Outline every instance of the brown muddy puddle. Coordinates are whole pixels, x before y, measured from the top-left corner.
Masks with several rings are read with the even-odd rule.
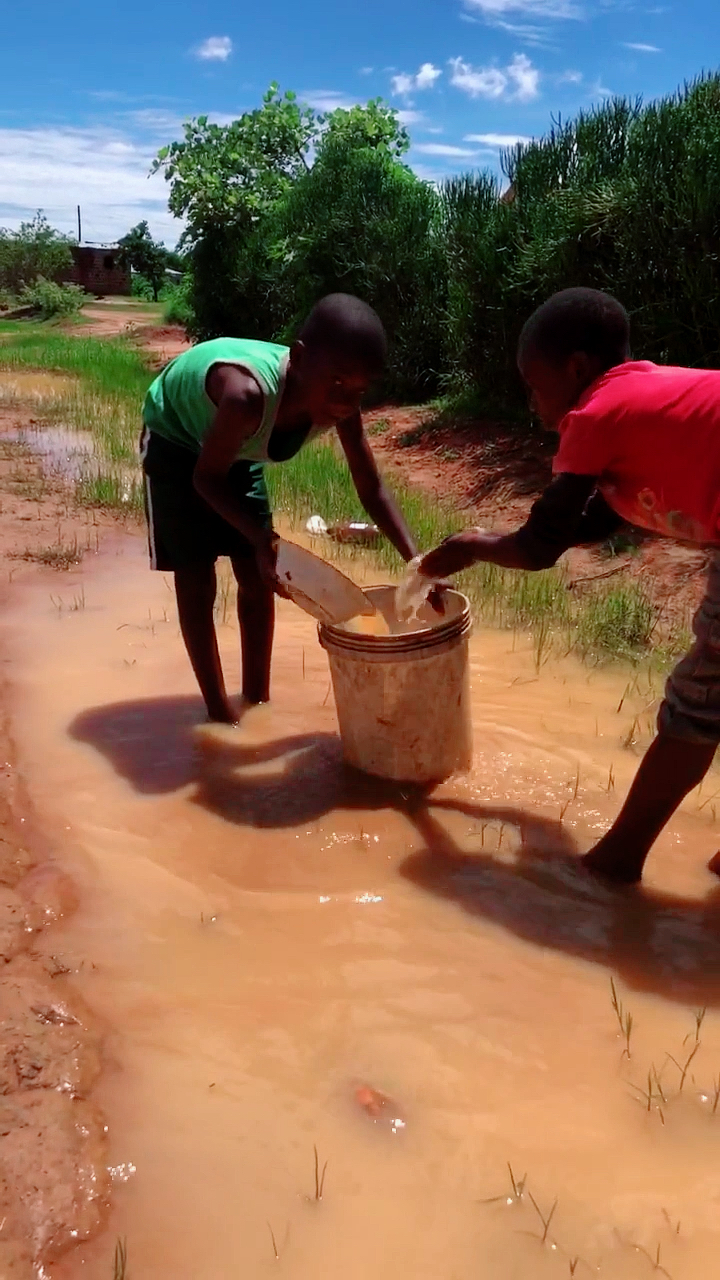
[[[128,1276],[222,1280],[282,1274],[294,1280],[455,1280],[587,1276],[705,1280],[715,1273],[720,1234],[720,1104],[712,1117],[720,1064],[720,889],[704,866],[717,847],[713,776],[660,841],[642,894],[617,895],[586,882],[570,861],[610,821],[638,759],[622,742],[646,743],[653,693],[644,674],[591,670],[568,659],[535,670],[530,643],[509,633],[481,632],[471,641],[476,759],[473,773],[423,798],[342,771],[326,662],[312,622],[287,602],[280,602],[272,706],[251,711],[238,730],[199,728],[203,717],[179,638],[169,583],[146,570],[142,539],[127,535],[62,583],[40,568],[19,583],[9,627],[20,752],[35,801],[83,890],[81,913],[53,934],[53,950],[76,958],[81,992],[107,1023],[109,1065],[99,1099],[108,1116],[116,1195],[109,1233],[54,1276],[108,1277],[116,1235],[127,1237]],[[632,1023],[628,1060],[611,1003],[611,977]],[[235,628],[227,624],[220,635],[232,687],[238,676]]]

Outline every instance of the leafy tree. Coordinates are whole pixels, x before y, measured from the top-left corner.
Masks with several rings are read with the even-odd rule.
[[[120,257],[122,263],[145,278],[150,284],[154,301],[158,301],[158,294],[164,282],[169,263],[170,255],[162,243],[153,240],[147,223],[144,219],[119,241]]]
[[[400,122],[397,112],[380,99],[372,99],[364,106],[356,105],[349,109],[338,108],[323,118],[324,126],[318,148],[318,156],[337,146],[349,151],[363,149],[376,150],[387,154],[397,161],[410,147],[410,139],[406,129]]]
[[[180,243],[196,244],[200,238],[220,229],[248,230],[285,195],[295,181],[310,171],[311,154],[337,144],[348,148],[367,147],[383,150],[397,158],[406,151],[410,143],[406,130],[400,125],[396,112],[378,99],[365,105],[323,114],[299,103],[292,90],[281,95],[277,83],[272,83],[263,98],[262,106],[225,126],[211,123],[205,115],[184,124],[184,139],[162,148],[153,163],[152,172],[162,171],[171,185],[169,203],[172,214],[186,219],[186,230]]]
[[[440,234],[442,207],[437,191],[394,158],[390,148],[357,146],[353,132],[339,133],[322,146],[311,172],[298,180],[278,207],[265,238],[267,263],[263,274],[256,250],[247,265],[246,288],[259,279],[261,289],[274,300],[276,326],[287,339],[317,300],[329,292],[342,291],[357,294],[377,310],[386,327],[391,345],[385,389],[399,394],[436,391],[444,365],[442,319],[446,306],[445,253]]]
[[[0,287],[12,294],[18,294],[24,286],[29,286],[40,277],[49,281],[58,281],[72,265],[69,238],[52,228],[42,212],[38,211],[31,221],[22,223],[18,231],[0,228]]]
[[[394,110],[380,101],[323,114],[299,104],[293,92],[280,93],[277,84],[271,84],[259,109],[246,113],[228,126],[213,125],[205,116],[184,125],[184,139],[160,150],[153,171],[162,171],[170,184],[170,210],[187,221],[182,242],[190,246],[191,303],[195,316],[193,331],[200,338],[222,333],[250,332],[270,338],[286,326],[297,307],[285,295],[288,287],[283,272],[282,231],[278,230],[277,217],[295,188],[313,183],[313,175],[326,170],[330,163],[340,176],[345,159],[360,153],[376,155],[405,174],[409,173],[398,159],[409,147],[409,139]],[[329,211],[319,203],[320,225],[311,229],[315,239],[323,234]]]
[[[262,106],[225,126],[211,123],[206,115],[184,122],[184,141],[174,142],[160,150],[152,166],[152,172],[162,171],[171,185],[169,207],[174,216],[186,218],[186,229],[181,243],[194,244],[210,230],[235,226],[246,229],[280,197],[299,173],[307,171],[310,147],[317,140],[321,118],[311,108],[300,106],[293,92],[280,95],[277,84],[273,83],[264,96]]]

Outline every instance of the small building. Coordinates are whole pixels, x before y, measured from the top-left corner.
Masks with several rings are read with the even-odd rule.
[[[131,296],[131,274],[129,269],[121,265],[119,249],[115,246],[70,245],[70,249],[73,257],[73,265],[65,275],[65,282],[80,285],[87,292],[96,296]]]

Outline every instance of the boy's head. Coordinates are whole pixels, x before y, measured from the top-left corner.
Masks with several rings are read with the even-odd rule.
[[[556,293],[533,313],[521,332],[517,357],[519,370],[531,393],[531,407],[548,429],[555,429],[582,394],[601,374],[630,358],[629,341],[630,332],[629,317],[620,303],[609,295],[597,290],[577,287]]]
[[[291,367],[296,385],[301,391],[303,402],[317,424],[327,426],[349,417],[356,411],[370,384],[383,370],[387,352],[387,343],[383,325],[373,309],[353,295],[337,293],[327,296],[317,303],[306,320],[291,351]]]

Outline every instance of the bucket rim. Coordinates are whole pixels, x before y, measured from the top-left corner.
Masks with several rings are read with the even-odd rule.
[[[472,619],[469,599],[462,593],[453,588],[447,588],[448,592],[463,603],[453,617],[445,620],[433,627],[422,626],[417,629],[394,635],[375,636],[346,630],[343,624],[320,623],[318,629],[319,639],[323,648],[376,656],[384,655],[390,658],[411,652],[433,649],[469,632],[472,626]],[[378,584],[366,590],[366,594],[371,601],[375,592],[380,591],[394,590],[393,584]]]

